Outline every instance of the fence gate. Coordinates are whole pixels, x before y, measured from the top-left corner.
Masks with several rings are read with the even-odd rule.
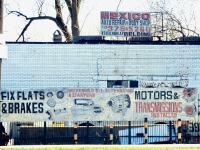
[[[158,121],[160,122],[152,121],[148,121],[147,124],[143,121],[106,121],[80,122],[82,121],[69,123],[63,122],[51,122],[14,122],[10,123],[10,131],[9,135],[14,140],[13,145],[43,145],[47,144],[51,145],[53,144],[57,145],[68,144],[126,144],[134,144],[155,143],[177,143],[177,122],[167,121]],[[189,131],[197,131],[197,123],[192,123],[186,125],[193,126]],[[182,142],[184,142],[185,133],[182,133]],[[182,121],[182,128],[184,128],[185,122]],[[193,139],[194,137],[199,135],[194,135]]]

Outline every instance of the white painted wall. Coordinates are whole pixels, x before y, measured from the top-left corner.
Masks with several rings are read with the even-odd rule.
[[[102,88],[107,86],[106,80],[126,79],[131,80],[136,80],[140,81],[143,80],[147,81],[152,80],[174,80],[189,79],[189,87],[200,87],[200,74],[199,76],[200,70],[200,45],[139,45],[105,44],[20,44],[15,44],[8,44],[8,60],[3,60],[2,71],[2,89],[28,89],[33,88],[40,89],[52,87],[88,87],[92,88],[97,87]],[[102,80],[99,83],[98,80]]]

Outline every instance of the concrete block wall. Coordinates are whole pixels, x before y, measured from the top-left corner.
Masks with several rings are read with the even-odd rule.
[[[125,79],[132,80],[130,79],[143,80],[174,80],[189,79],[189,87],[200,87],[200,59],[200,45],[143,45],[109,44],[51,44],[16,43],[12,44],[8,44],[8,60],[3,60],[2,67],[2,89],[42,89],[51,87],[92,88],[101,88],[106,87],[106,80],[117,79]]]

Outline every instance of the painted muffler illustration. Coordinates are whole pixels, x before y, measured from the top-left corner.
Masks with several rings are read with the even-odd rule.
[[[99,105],[93,103],[95,102],[91,99],[74,99],[74,106],[71,107],[71,113],[75,115],[93,115],[101,113],[103,110],[103,108]]]

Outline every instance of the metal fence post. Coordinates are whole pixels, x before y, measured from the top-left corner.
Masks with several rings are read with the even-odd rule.
[[[182,137],[181,133],[181,129],[182,131],[181,126],[181,119],[178,119],[178,144],[181,144],[181,135]]]
[[[131,144],[131,121],[128,121],[128,126],[129,124],[128,131],[128,144]]]
[[[86,144],[89,144],[89,121],[87,121],[87,131]]]
[[[145,144],[148,144],[148,134],[147,129],[148,131],[148,125],[147,118],[144,119],[144,123],[145,135],[144,133]]]
[[[46,121],[44,121],[44,137],[43,141],[45,142],[43,142],[45,146],[46,144],[46,136],[47,138],[46,131]]]
[[[74,144],[78,144],[78,140],[77,129],[77,123],[74,123]]]
[[[172,144],[172,123],[173,122],[169,121],[170,134],[170,144]]]
[[[110,123],[110,143],[112,146],[113,142],[113,125],[114,124]]]
[[[107,144],[106,131],[106,126],[104,126],[103,131],[104,139],[104,143],[102,144]]]
[[[1,129],[2,125],[2,122],[0,122],[0,132],[1,136],[0,141],[0,146],[2,146],[2,141],[3,143],[2,137],[3,139],[2,132],[2,127]]]

